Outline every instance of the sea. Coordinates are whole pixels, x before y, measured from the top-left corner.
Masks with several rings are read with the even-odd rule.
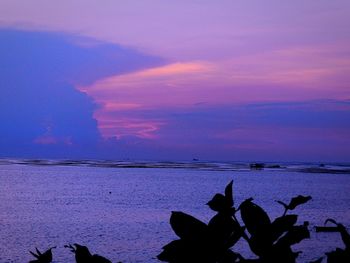
[[[101,160],[44,160],[0,159],[0,263],[13,262],[23,263],[34,259],[29,252],[37,248],[42,251],[54,246],[53,253],[53,262],[74,263],[74,254],[65,245],[76,243],[87,246],[93,254],[99,254],[115,262],[148,263],[159,262],[156,257],[161,252],[164,245],[177,238],[170,226],[169,219],[172,211],[181,211],[196,217],[206,223],[216,214],[205,204],[217,193],[223,193],[225,187],[232,179],[235,207],[248,198],[253,197],[255,203],[265,209],[271,219],[282,215],[284,210],[277,200],[288,203],[291,198],[300,195],[311,195],[312,200],[292,211],[299,215],[299,224],[308,220],[312,238],[303,241],[293,247],[294,251],[305,251],[298,257],[298,262],[307,262],[318,258],[337,247],[344,248],[339,233],[320,233],[315,231],[315,226],[323,226],[326,219],[332,218],[350,228],[350,164],[342,163],[268,163],[256,165],[245,162],[206,162],[196,160],[185,162],[123,161]],[[247,245],[242,239],[232,249],[247,257],[252,256]]]

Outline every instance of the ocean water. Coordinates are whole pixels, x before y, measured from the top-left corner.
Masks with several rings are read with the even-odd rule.
[[[250,170],[247,164],[190,163],[174,163],[94,162],[1,160],[0,167],[0,263],[11,262],[27,262],[32,258],[28,251],[37,248],[44,250],[52,246],[58,246],[53,250],[54,262],[74,262],[74,255],[63,245],[71,243],[79,243],[88,246],[91,252],[100,254],[115,262],[160,262],[155,258],[165,244],[176,238],[169,225],[170,211],[184,211],[206,222],[215,214],[205,205],[216,192],[223,192],[226,185],[230,180],[234,180],[234,198],[237,205],[247,198],[254,197],[255,202],[266,210],[272,218],[283,214],[283,209],[275,200],[289,201],[291,197],[301,194],[313,196],[312,201],[296,209],[300,222],[309,221],[312,238],[296,246],[295,250],[304,250],[299,262],[315,259],[327,251],[343,246],[338,233],[316,233],[313,229],[315,225],[322,225],[326,218],[333,218],[350,228],[350,180],[349,167],[342,164],[325,165],[293,164],[261,170]],[[248,256],[249,252],[245,243],[241,241],[234,249]]]

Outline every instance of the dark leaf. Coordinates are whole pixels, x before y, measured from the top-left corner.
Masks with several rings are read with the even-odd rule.
[[[36,248],[36,253],[38,254],[32,253],[34,252],[29,251],[31,255],[38,259],[32,261],[30,262],[43,263],[48,263],[52,262],[52,249],[55,247],[53,247],[42,253]]]
[[[330,222],[336,225],[338,225],[338,223],[333,219],[327,219],[324,224],[326,225],[329,221]]]
[[[204,263],[215,262],[214,259],[217,255],[213,254],[213,250],[204,243],[200,242],[195,242],[188,240],[180,239],[182,240],[175,240],[163,247],[163,252],[157,256],[158,260],[174,263],[185,263],[202,262]]]
[[[327,219],[325,222],[326,225],[328,221],[334,224],[338,227],[338,231],[340,232],[341,236],[341,237],[346,248],[349,252],[350,254],[350,235],[343,224],[338,223],[334,220],[332,219]]]
[[[299,195],[296,197],[292,198],[288,206],[288,207],[289,210],[293,210],[298,206],[307,202],[313,198],[310,196],[305,196]]]
[[[211,209],[218,212],[222,212],[226,211],[231,208],[231,207],[225,196],[221,194],[216,194],[207,204]]]
[[[252,199],[246,199],[240,206],[241,213],[241,217],[247,229],[251,235],[255,235],[260,232],[261,232],[270,228],[271,224],[271,222],[266,212],[259,206],[252,202]]]
[[[226,214],[219,213],[213,217],[210,221],[208,225],[208,231],[210,235],[210,239],[217,245],[221,245],[228,246],[225,248],[229,248],[228,244],[232,244],[232,237],[236,234],[238,234],[234,237],[240,239],[242,233],[240,225],[230,216],[230,215]]]
[[[29,251],[31,255],[35,257],[35,258],[39,258],[39,255],[36,254],[31,251]]]
[[[284,215],[286,216],[279,217],[277,218],[273,221],[271,226],[272,236],[273,241],[277,240],[284,232],[286,232],[292,228],[293,226],[297,221],[298,216],[296,215]]]
[[[75,248],[75,252],[74,250],[75,255],[76,263],[81,263],[90,262],[92,257],[92,255],[89,250],[87,246],[79,245],[81,244],[74,243],[73,245]]]
[[[237,260],[242,258],[241,255],[230,250],[226,250],[221,256],[217,261],[217,263],[233,263],[237,262]]]
[[[249,246],[253,253],[261,257],[270,251],[272,246],[272,242],[270,237],[266,231],[264,235],[261,231],[259,234],[253,235],[252,236],[249,240],[248,242]]]
[[[291,248],[288,246],[283,245],[279,244],[277,244],[273,246],[273,248],[268,255],[265,256],[265,258],[264,262],[273,263],[296,263],[296,259],[299,255],[302,252],[293,252]]]
[[[231,182],[226,186],[225,191],[225,197],[227,201],[227,205],[230,207],[233,207],[234,203],[233,198],[233,189],[232,191],[233,180],[231,180]]]
[[[345,227],[343,224],[337,223],[333,220],[332,219],[328,219],[327,218],[326,223],[329,221],[335,223],[337,226],[337,231],[339,231],[341,235],[342,240],[345,246],[345,248],[349,253],[350,255],[350,236]]]
[[[238,231],[233,232],[231,236],[229,237],[228,241],[228,245],[227,245],[229,248],[235,245],[243,235],[244,233],[245,227],[241,227]]]
[[[173,211],[170,219],[170,223],[173,229],[177,236],[184,239],[190,239],[195,240],[202,239],[206,234],[207,229],[207,225],[201,221],[189,215],[182,212],[179,212]]]
[[[343,224],[338,224],[338,227],[341,234],[342,239],[347,251],[349,251],[350,254],[350,236],[345,227]]]
[[[92,262],[95,263],[112,263],[111,261],[106,258],[101,256],[97,254],[94,254],[92,257]]]
[[[163,251],[156,257],[161,261],[171,262],[175,262],[182,261],[180,260],[186,258],[186,254],[189,252],[186,249],[187,247],[184,241],[182,240],[175,240],[163,247]]]
[[[327,263],[349,263],[350,261],[350,254],[345,251],[345,250],[338,248],[334,251],[326,253],[327,257]]]
[[[293,226],[284,236],[280,238],[278,242],[279,244],[284,246],[288,246],[288,247],[298,243],[304,239],[309,238],[310,238],[310,233],[307,226],[309,224],[305,223],[304,224],[304,225],[297,226]]]
[[[225,195],[217,193],[207,204],[212,210],[219,212],[231,212],[233,205],[233,198],[232,189],[233,181],[232,181],[226,186],[225,191]]]

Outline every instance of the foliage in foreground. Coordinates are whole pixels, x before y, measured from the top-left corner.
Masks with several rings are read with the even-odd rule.
[[[163,247],[163,252],[157,256],[159,260],[172,263],[191,263],[195,262],[208,263],[246,263],[250,262],[259,263],[295,263],[300,251],[296,252],[292,250],[292,246],[307,238],[310,238],[310,234],[307,221],[301,225],[297,225],[298,214],[286,214],[297,207],[311,200],[310,196],[299,196],[292,198],[288,205],[281,201],[276,201],[284,207],[284,211],[283,215],[272,220],[262,208],[253,202],[253,198],[249,198],[240,204],[237,209],[235,209],[232,191],[232,181],[226,186],[224,194],[217,193],[207,204],[209,208],[218,213],[206,224],[190,215],[180,212],[172,212],[170,220],[171,226],[175,233],[180,239],[171,242]],[[345,245],[345,249],[338,248],[334,251],[326,253],[327,263],[350,263],[350,236],[345,227],[331,219],[325,222],[331,222],[337,226]],[[242,238],[247,242],[251,251],[257,256],[253,259],[247,259],[237,252],[232,250],[235,245]],[[244,225],[238,220],[236,215],[239,212]],[[322,257],[310,263],[321,263],[323,259]]]
[[[88,248],[84,246],[78,244],[74,244],[72,245],[70,244],[63,247],[68,248],[74,253],[76,263],[112,263],[112,262],[104,257],[97,254],[92,255]],[[30,251],[30,253],[37,259],[29,262],[30,263],[51,263],[52,261],[52,248],[43,253],[41,253],[36,247],[37,254],[34,253]]]
[[[180,238],[164,246],[162,253],[158,255],[158,260],[173,263],[295,263],[300,252],[293,251],[292,246],[310,237],[307,221],[301,225],[297,225],[298,215],[287,213],[312,199],[310,196],[299,196],[292,198],[289,204],[280,201],[276,201],[284,207],[283,215],[272,220],[262,208],[253,202],[253,198],[246,199],[236,208],[233,202],[232,181],[226,186],[224,194],[217,193],[207,204],[217,214],[206,224],[190,215],[180,212],[172,212],[170,223],[175,233]],[[327,253],[322,257],[310,263],[350,263],[350,236],[344,225],[339,223],[332,219],[327,219],[325,224],[330,223],[334,224],[343,241],[345,248],[337,248],[333,251]],[[92,255],[87,247],[77,244],[64,246],[74,253],[76,263],[111,263],[111,261],[97,254]],[[245,240],[256,257],[252,259],[247,259],[232,249],[241,238]],[[35,259],[28,263],[52,263],[52,247],[43,253],[36,248],[36,252],[29,251]],[[237,219],[238,212],[242,222]]]

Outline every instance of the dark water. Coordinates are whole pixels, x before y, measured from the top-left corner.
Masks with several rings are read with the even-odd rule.
[[[322,225],[325,219],[334,218],[350,227],[350,175],[346,173],[306,173],[298,167],[289,164],[289,168],[258,170],[250,171],[246,166],[236,170],[230,169],[196,169],[192,167],[182,167],[178,170],[173,167],[153,168],[115,168],[92,165],[28,165],[21,165],[6,161],[0,167],[0,262],[27,262],[31,258],[28,250],[37,247],[44,249],[55,245],[59,247],[54,250],[54,262],[74,262],[73,255],[62,246],[69,243],[79,243],[88,245],[91,251],[105,256],[115,262],[158,262],[154,257],[161,252],[161,247],[175,238],[168,223],[171,210],[179,210],[191,214],[206,222],[214,215],[205,204],[217,192],[222,192],[229,181],[234,179],[234,193],[237,204],[253,195],[256,203],[265,208],[272,217],[281,215],[284,209],[273,200],[282,200],[288,202],[291,197],[300,194],[313,196],[313,200],[296,211],[301,215],[300,221],[309,220],[312,228],[316,225]],[[313,231],[311,240],[302,243],[299,247],[306,251],[300,258],[300,262],[315,258],[336,247],[342,245],[337,233],[317,233]],[[244,243],[238,244],[238,249],[248,253]]]

